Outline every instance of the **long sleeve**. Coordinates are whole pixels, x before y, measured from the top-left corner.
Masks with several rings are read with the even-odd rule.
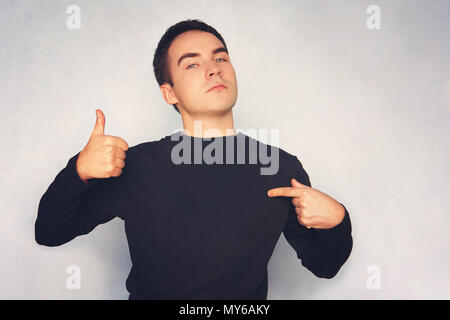
[[[125,167],[121,176],[104,179],[92,179],[87,183],[83,182],[76,171],[76,163],[79,153],[69,160],[66,167],[60,171],[40,200],[35,225],[35,239],[38,244],[49,246],[58,246],[68,242],[80,235],[87,234],[100,224],[106,223],[116,217],[124,218],[126,204],[124,199],[125,189],[123,178]]]
[[[349,213],[343,204],[345,211],[345,215],[342,221],[334,227],[329,229],[308,229],[298,222],[294,207],[290,210],[288,220],[283,231],[283,233],[287,241],[296,252],[298,257],[301,261],[302,265],[312,272],[316,276],[322,278],[333,278],[337,273],[348,258],[351,252],[353,244],[351,223]],[[299,160],[296,158],[296,179],[303,184],[311,187],[310,179]]]

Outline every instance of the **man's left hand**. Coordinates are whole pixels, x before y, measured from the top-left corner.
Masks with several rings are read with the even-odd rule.
[[[268,196],[273,197],[283,196],[286,197],[292,197],[292,202],[295,208],[298,222],[308,228],[327,229],[331,228],[339,224],[343,219],[345,215],[345,209],[338,201],[326,194],[316,189],[302,184],[295,179],[291,179],[292,187],[281,187],[268,190]]]

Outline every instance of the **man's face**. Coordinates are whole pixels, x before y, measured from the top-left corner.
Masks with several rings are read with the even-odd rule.
[[[161,89],[166,100],[170,104],[177,104],[182,116],[185,111],[193,116],[200,115],[215,115],[224,113],[230,109],[235,105],[238,93],[236,75],[227,52],[219,50],[224,47],[222,42],[211,33],[196,30],[192,30],[181,34],[174,39],[168,51],[168,64],[174,86],[172,87],[168,84],[161,85],[166,89]],[[207,91],[212,87],[219,84],[223,84],[227,87],[225,89]]]

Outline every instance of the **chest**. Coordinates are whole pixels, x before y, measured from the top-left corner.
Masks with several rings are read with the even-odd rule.
[[[155,253],[155,259],[171,261],[182,259],[186,261],[203,261],[207,263],[225,264],[231,259],[241,260],[256,254],[254,250],[259,250],[264,256],[269,256],[279,237],[286,222],[291,205],[290,198],[269,198],[266,193],[269,189],[280,185],[279,176],[261,176],[258,169],[239,167],[218,168],[198,166],[167,170],[150,170],[148,174],[144,172],[130,190],[136,189],[132,198],[133,208],[126,219],[127,237],[133,243],[145,243],[145,251]]]

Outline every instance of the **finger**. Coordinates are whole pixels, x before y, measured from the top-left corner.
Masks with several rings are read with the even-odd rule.
[[[126,153],[122,150],[118,148],[115,148],[115,157],[120,159],[125,160],[126,158]]]
[[[293,197],[292,200],[292,204],[297,207],[301,207],[301,201],[299,197]]]
[[[294,178],[292,180],[291,178],[291,183],[293,187],[305,187],[305,185],[304,185],[299,182]]]
[[[309,221],[306,220],[305,222],[305,218],[303,216],[299,215],[298,215],[297,219],[299,223],[309,229],[311,228],[311,226],[309,222]]]
[[[125,161],[121,160],[123,159],[116,158],[114,162],[116,167],[117,168],[123,169],[121,168],[125,167]]]
[[[95,125],[93,130],[92,135],[104,135],[105,119],[105,117],[103,113],[100,109],[96,109],[96,116],[97,116]]]
[[[111,175],[113,177],[117,177],[121,175],[122,173],[122,169],[117,167],[115,167],[112,172]]]
[[[272,197],[277,196],[293,197],[297,197],[300,195],[299,191],[301,191],[297,188],[289,187],[280,187],[282,188],[278,188],[270,189],[268,192],[268,196]]]
[[[127,142],[123,139],[119,137],[113,137],[115,138],[114,141],[115,143],[121,150],[126,151],[127,151],[129,147]]]

